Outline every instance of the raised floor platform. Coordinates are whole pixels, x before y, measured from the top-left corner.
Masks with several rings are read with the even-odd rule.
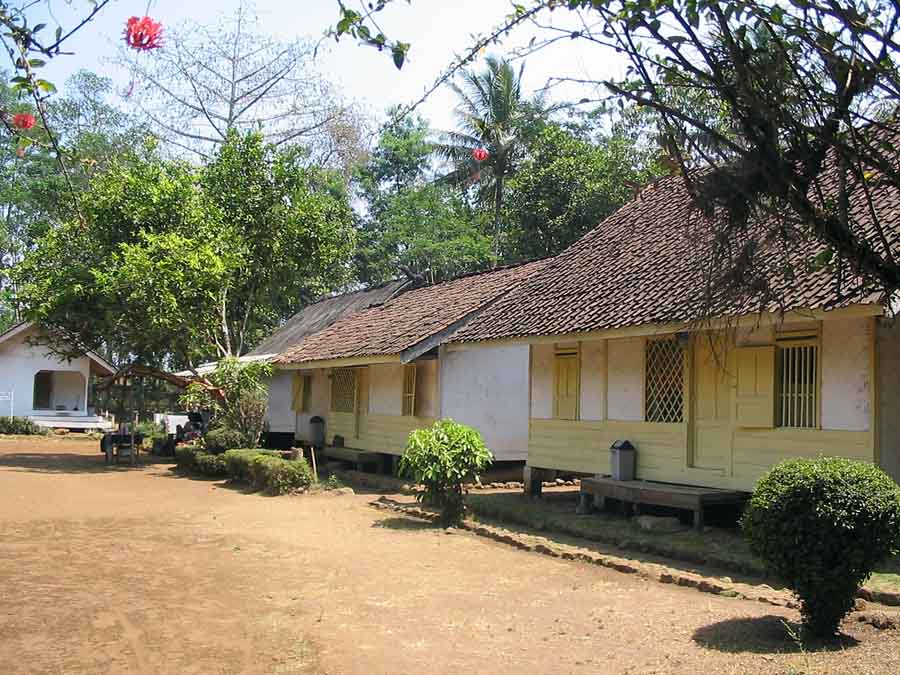
[[[38,426],[51,429],[60,428],[74,430],[89,430],[108,431],[114,428],[114,424],[104,417],[97,415],[36,415],[28,417]]]
[[[374,467],[376,471],[384,471],[385,457],[380,453],[373,452],[345,447],[325,446],[322,451],[321,454],[328,458],[354,463],[358,471],[364,471],[366,466]]]
[[[604,508],[606,499],[616,499],[629,506],[645,504],[693,511],[694,525],[695,529],[702,529],[704,524],[703,509],[707,506],[729,504],[743,504],[750,496],[746,492],[644,481],[622,481],[604,477],[581,478],[581,486],[582,502],[593,495],[597,508]]]

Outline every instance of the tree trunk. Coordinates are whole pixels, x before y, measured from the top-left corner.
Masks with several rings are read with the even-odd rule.
[[[497,177],[495,181],[494,216],[494,255],[493,268],[498,265],[500,258],[501,219],[502,205],[503,181],[503,177]]]

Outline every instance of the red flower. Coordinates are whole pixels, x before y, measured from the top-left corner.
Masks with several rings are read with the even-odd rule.
[[[12,120],[13,126],[21,130],[27,130],[33,128],[36,123],[36,119],[33,115],[26,113],[18,113],[13,115]]]
[[[139,51],[146,51],[162,47],[162,36],[163,28],[161,23],[155,21],[147,16],[142,17],[132,16],[127,21],[124,33],[124,39],[127,45],[132,48]]]
[[[489,152],[484,148],[479,147],[472,150],[471,154],[473,159],[477,162],[482,162],[486,161],[489,157]]]

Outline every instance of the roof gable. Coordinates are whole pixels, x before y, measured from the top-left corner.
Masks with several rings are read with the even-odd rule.
[[[11,327],[2,333],[0,333],[0,344],[22,335],[28,332],[39,332],[39,328],[30,321],[24,321]],[[115,373],[115,367],[108,361],[96,353],[90,350],[86,350],[85,355],[97,368],[102,375],[111,375]]]

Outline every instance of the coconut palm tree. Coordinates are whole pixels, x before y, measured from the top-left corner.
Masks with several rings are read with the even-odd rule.
[[[453,164],[452,170],[438,180],[463,185],[477,183],[480,200],[492,206],[494,225],[494,254],[499,259],[501,236],[501,219],[505,181],[513,174],[517,162],[523,152],[526,117],[540,107],[523,99],[521,86],[522,66],[517,71],[503,58],[487,57],[484,71],[463,71],[461,83],[449,83],[460,100],[455,112],[458,122],[458,130],[443,133],[441,142],[435,144],[435,151]]]

